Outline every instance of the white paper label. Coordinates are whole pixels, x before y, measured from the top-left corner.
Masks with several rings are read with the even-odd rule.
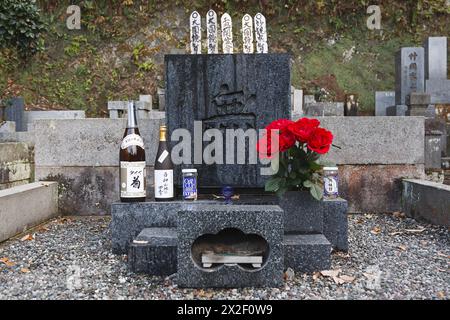
[[[326,195],[337,195],[338,193],[338,184],[335,178],[333,177],[324,177],[324,190]]]
[[[142,148],[144,148],[144,143],[142,137],[136,134],[128,134],[123,140],[121,146],[122,149],[125,149],[131,146],[138,146]]]
[[[174,196],[173,177],[173,170],[155,170],[154,175],[155,194],[155,198],[171,198]]]
[[[146,168],[145,169],[146,164],[145,161],[135,162],[128,162],[122,161],[120,164],[120,181],[121,185],[120,187],[121,193],[121,197],[127,198],[137,198],[146,196],[146,192],[145,188],[146,184],[145,182]]]
[[[169,154],[170,153],[166,150],[164,150],[158,159],[158,161],[159,163],[163,163],[166,158]]]

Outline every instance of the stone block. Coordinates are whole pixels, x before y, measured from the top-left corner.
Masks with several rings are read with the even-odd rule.
[[[406,116],[407,110],[408,110],[408,106],[406,105],[393,105],[395,106],[391,106],[386,109],[387,114],[385,115],[390,116]]]
[[[309,104],[305,106],[305,109],[304,114],[310,116],[320,117],[329,116],[344,116],[344,103],[340,102],[317,102],[313,103],[309,103]]]
[[[111,205],[111,224],[112,248],[114,253],[119,254],[127,253],[130,244],[141,231],[146,228],[174,228],[177,224],[177,212],[186,208],[193,208],[184,201],[173,201],[171,202],[155,202],[133,203],[122,203],[118,202]]]
[[[165,111],[166,109],[166,104],[165,89],[159,88],[157,89],[158,101],[158,110],[161,111]]]
[[[427,80],[426,81],[426,92],[431,95],[431,103],[434,104],[450,104],[450,80],[448,79],[429,79]]]
[[[403,209],[406,215],[417,220],[441,226],[450,227],[450,186],[425,180],[411,179],[405,179],[403,182],[403,186],[402,199]]]
[[[442,141],[443,132],[436,130],[432,130],[425,133],[425,169],[441,169],[442,146],[441,139]]]
[[[376,91],[375,94],[375,116],[387,116],[387,108],[395,105],[395,91]]]
[[[336,199],[323,200],[321,205],[323,212],[324,221],[323,222],[323,234],[330,243],[334,250],[344,251],[348,251],[348,202],[341,198]]]
[[[138,273],[145,273],[150,275],[165,276],[176,273],[177,269],[177,235],[176,228],[146,228],[139,234],[130,246],[128,257],[128,261],[131,271]]]
[[[448,155],[447,150],[447,139],[448,133],[446,121],[443,119],[437,118],[434,118],[430,119],[426,119],[425,122],[425,134],[432,131],[438,131],[442,132],[441,139],[441,144],[442,156],[446,156]]]
[[[18,142],[7,142],[3,143],[0,143],[0,165],[17,161],[24,162],[32,162],[31,160],[30,149],[26,143]]]
[[[393,212],[401,210],[401,180],[404,178],[424,178],[424,164],[416,165],[398,164],[400,165],[349,165],[339,166],[339,172],[340,178],[339,191],[341,196],[348,201],[348,211],[351,213],[365,213],[369,212],[378,213]]]
[[[322,233],[324,228],[323,225],[323,209],[320,202],[313,199],[309,192],[289,191],[282,196],[279,201],[279,206],[284,210],[284,230],[288,233],[292,232],[307,233]]]
[[[294,88],[293,89],[291,93],[291,100],[292,112],[295,113],[302,114],[303,112],[303,90],[299,90]]]
[[[312,103],[316,103],[316,101],[314,95],[304,95],[304,104],[305,106]]]
[[[396,100],[396,105],[406,105],[406,97],[413,92],[425,92],[425,71],[424,67],[425,63],[424,50],[422,47],[403,47],[396,54],[395,64],[396,82],[396,92],[395,96]]]
[[[424,105],[428,106],[431,102],[431,97],[428,93],[420,92],[412,92],[411,94],[407,96],[406,100],[406,104],[409,105]]]
[[[424,164],[424,123],[425,119],[422,117],[325,117],[320,119],[322,127],[332,131],[334,138],[333,143],[342,149],[332,147],[324,159],[339,164],[411,164]]]
[[[230,206],[222,205],[210,205],[194,210],[181,210],[178,214],[178,270],[177,279],[179,287],[276,287],[282,285],[284,264],[283,253],[283,212],[279,206],[237,205]],[[269,247],[265,247],[262,267],[254,269],[239,265],[221,265],[210,268],[203,268],[196,258],[196,250],[200,245],[199,237],[206,235],[216,235],[229,229],[239,230],[245,234],[252,245],[256,245],[254,237],[265,241]],[[228,233],[222,233],[222,241],[226,243],[234,239],[227,237]],[[247,236],[253,234],[253,238]],[[193,247],[194,243],[199,245]]]
[[[279,206],[284,210],[284,227],[285,233],[320,234],[324,234],[326,238],[330,241],[333,247],[338,250],[348,250],[347,229],[347,211],[348,207],[347,202],[343,199],[338,199],[318,201],[313,198],[308,192],[290,191],[284,194],[279,200]]]
[[[71,166],[78,167],[119,166],[119,149],[126,125],[126,119],[89,118],[87,119],[63,120],[38,120],[33,123],[33,131],[35,134],[35,158],[36,166],[44,167],[58,167]],[[153,165],[156,156],[157,142],[159,138],[159,126],[162,120],[156,119],[141,119],[138,123],[145,145],[146,151],[146,158],[148,165]]]
[[[285,268],[290,268],[297,272],[311,272],[325,270],[329,270],[331,267],[331,245],[324,235],[318,234],[289,234],[284,236],[283,242],[284,252],[284,262]]]
[[[170,137],[173,130],[180,128],[188,129],[193,135],[194,131],[194,121],[203,121],[200,134],[209,129],[214,127],[223,131],[227,128],[236,129],[263,129],[272,121],[281,118],[290,118],[291,114],[290,103],[290,55],[276,53],[272,54],[225,54],[165,55],[166,75],[166,118]],[[214,187],[225,185],[232,185],[238,187],[263,187],[267,177],[260,175],[260,164],[231,165],[231,164],[196,165],[201,174],[198,179],[200,185]],[[175,168],[175,181],[181,181],[180,177],[182,165]],[[246,151],[248,155],[249,147],[247,143]]]
[[[51,182],[36,182],[7,189],[0,191],[0,242],[5,240],[53,217],[57,216],[58,212],[58,192],[57,183]]]
[[[16,131],[16,126],[14,121],[3,121],[3,123],[0,119],[0,134],[11,133],[15,133]]]
[[[35,176],[36,180],[47,181],[58,181],[60,190],[59,197],[59,209],[61,214],[70,215],[102,215],[109,214],[110,210],[110,204],[119,200],[119,170],[118,166],[83,166],[79,167],[75,166],[52,167],[46,166],[35,166]],[[147,176],[147,194],[150,200],[153,194],[153,167],[147,166],[146,174]]]

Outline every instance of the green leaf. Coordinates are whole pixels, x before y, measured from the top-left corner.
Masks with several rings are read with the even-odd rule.
[[[303,182],[303,186],[307,188],[311,188],[314,184],[309,180],[307,180]]]
[[[313,184],[310,188],[310,192],[313,197],[317,200],[321,200],[323,196],[323,190],[321,186],[317,184]]]
[[[318,164],[317,162],[311,161],[309,163],[309,168],[314,171],[318,171],[318,170],[322,169],[322,165]]]
[[[280,187],[281,181],[282,183],[282,178],[278,177],[273,177],[266,182],[265,187],[265,191],[272,192],[273,192],[277,191]]]
[[[277,196],[280,197],[287,191],[288,191],[288,187],[280,187],[280,188],[276,193]]]

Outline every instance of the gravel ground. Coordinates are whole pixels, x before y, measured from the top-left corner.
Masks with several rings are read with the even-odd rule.
[[[332,270],[311,274],[285,274],[286,282],[282,288],[258,289],[254,288],[213,290],[178,289],[175,276],[164,278],[133,274],[128,271],[125,256],[112,255],[111,248],[108,217],[60,218],[33,230],[30,235],[24,235],[0,244],[0,299],[198,299],[447,299],[450,292],[449,262],[450,257],[449,234],[446,228],[421,224],[399,215],[375,215],[368,214],[349,216],[349,233],[350,251],[346,253],[334,253],[332,257]]]

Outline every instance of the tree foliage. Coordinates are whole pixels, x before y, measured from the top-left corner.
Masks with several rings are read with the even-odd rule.
[[[2,0],[0,3],[0,48],[16,48],[20,56],[24,58],[28,57],[43,49],[43,43],[40,35],[45,31],[45,24],[42,19],[38,8],[34,1],[24,0]]]

